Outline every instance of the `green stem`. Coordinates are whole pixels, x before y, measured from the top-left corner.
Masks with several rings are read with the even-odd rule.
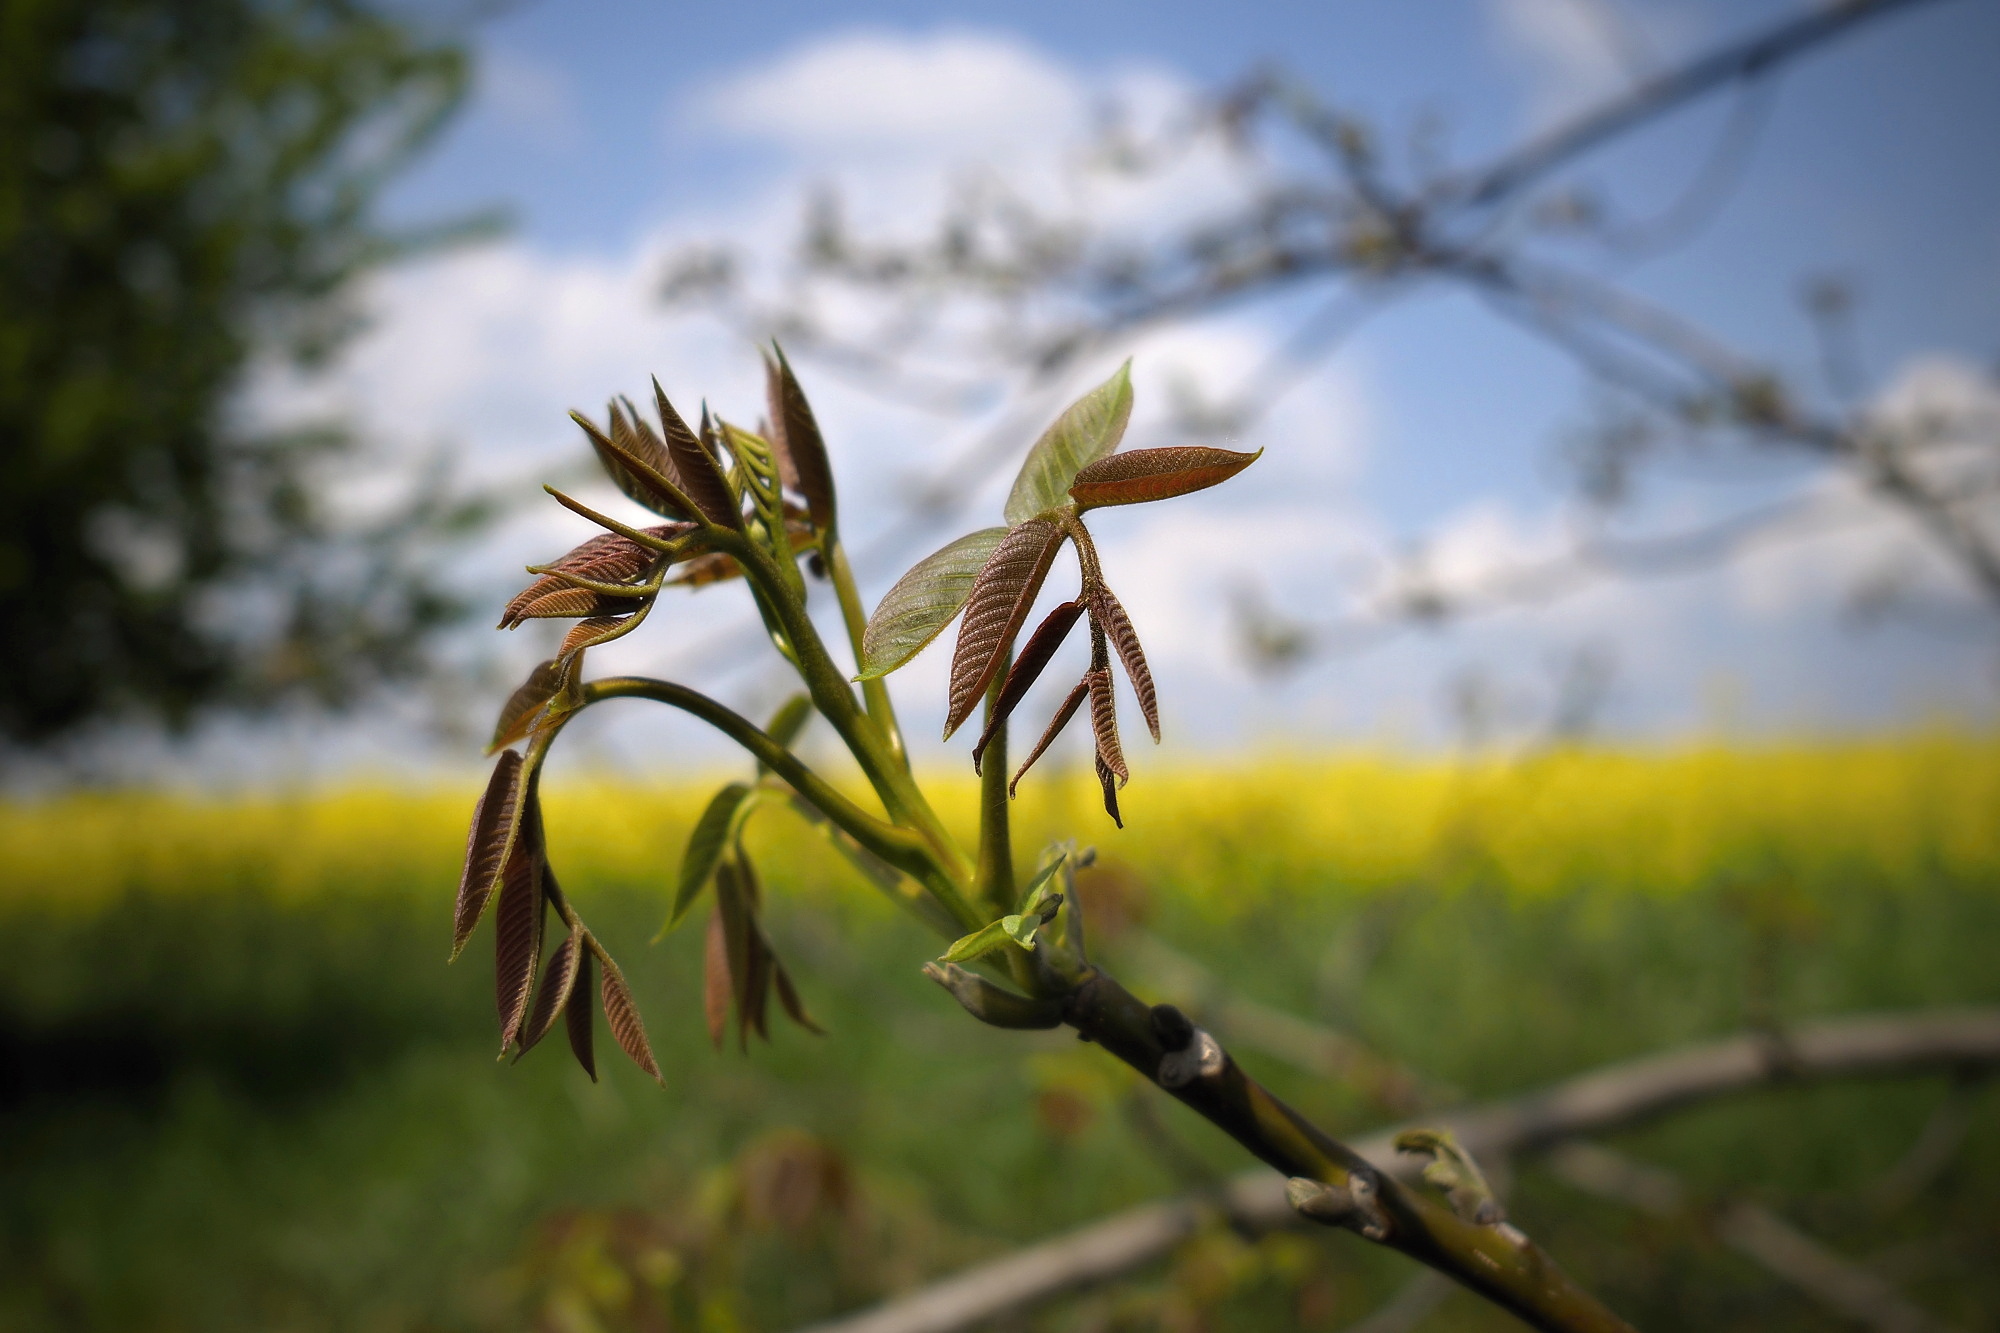
[[[930,845],[943,876],[950,881],[950,900],[945,904],[973,930],[983,924],[962,891],[974,881],[973,866],[929,804],[908,768],[894,755],[872,720],[857,704],[845,675],[832,659],[800,600],[789,593],[769,554],[753,542],[725,534],[716,540],[736,557],[764,592],[795,652],[797,669],[820,712],[836,730],[895,821],[914,829]]]
[[[867,619],[844,546],[834,532],[829,532],[822,549],[841,609],[858,671],[863,658],[863,643]],[[885,680],[875,677],[861,683],[868,713],[882,733],[891,752],[907,770],[908,756]]]
[[[1471,1223],[1405,1186],[1326,1134],[1249,1077],[1219,1047],[1217,1067],[1176,1087],[1161,1080],[1167,1050],[1158,1013],[1107,975],[1092,968],[1062,999],[1065,1020],[1235,1139],[1259,1159],[1291,1178],[1302,1177],[1352,1191],[1357,1184],[1371,1185],[1387,1226],[1378,1243],[1401,1251],[1549,1333],[1633,1333],[1632,1328],[1566,1275],[1545,1252],[1512,1227]]]
[[[980,820],[975,898],[987,906],[993,918],[1014,911],[1015,887],[1010,825],[1010,801],[1007,789],[1008,766],[1007,723],[1003,720],[988,739],[982,756]],[[998,669],[986,696],[986,714],[989,724],[1005,682],[1012,654]]]
[[[954,914],[971,920],[971,910],[942,871],[930,846],[916,831],[888,823],[867,812],[814,772],[794,755],[747,719],[698,691],[672,682],[642,677],[611,677],[583,686],[583,707],[614,698],[645,698],[673,706],[700,718],[734,740],[868,850],[918,880],[935,894],[957,900]]]

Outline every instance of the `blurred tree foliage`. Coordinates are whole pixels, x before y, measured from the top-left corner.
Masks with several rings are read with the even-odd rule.
[[[440,482],[364,520],[330,513],[324,478],[353,442],[336,426],[268,432],[244,424],[236,394],[253,362],[268,353],[307,367],[324,359],[356,325],[347,296],[358,276],[426,237],[391,238],[374,221],[374,205],[388,179],[433,137],[464,95],[469,61],[451,40],[350,0],[0,0],[0,617],[9,688],[0,694],[0,752],[50,748],[95,722],[137,720],[181,729],[205,707],[258,707],[302,697],[333,705],[422,663],[426,636],[457,608],[419,569],[422,549],[440,530],[477,521],[471,506],[446,503]]]

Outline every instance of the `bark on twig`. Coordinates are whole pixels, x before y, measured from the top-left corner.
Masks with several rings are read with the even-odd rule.
[[[2000,1007],[1858,1017],[1803,1025],[1791,1030],[1787,1059],[1774,1062],[1767,1036],[1747,1034],[1607,1066],[1533,1093],[1426,1117],[1427,1123],[1450,1129],[1470,1152],[1490,1158],[1627,1126],[1685,1106],[1773,1084],[2000,1067]],[[1139,1207],[979,1266],[866,1312],[813,1326],[809,1333],[952,1333],[1088,1285],[1116,1278],[1162,1257],[1212,1219],[1215,1207],[1210,1196],[1168,1200]],[[1232,1178],[1222,1195],[1229,1220],[1248,1229],[1276,1229],[1297,1222],[1280,1177],[1258,1170]],[[1383,1170],[1412,1177],[1421,1163],[1393,1152],[1394,1128],[1356,1142],[1353,1149]]]

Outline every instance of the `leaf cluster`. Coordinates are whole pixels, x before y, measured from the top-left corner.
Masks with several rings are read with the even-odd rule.
[[[689,835],[662,936],[686,918],[705,894],[712,898],[705,935],[704,1019],[719,1046],[733,1017],[739,1046],[769,1034],[770,996],[800,1026],[819,1032],[764,926],[765,893],[745,833],[757,811],[779,804],[801,815],[867,878],[948,936],[959,935],[942,962],[971,962],[1005,949],[1037,950],[1049,924],[1080,960],[1081,926],[1064,890],[1078,858],[1058,848],[1018,893],[1004,858],[995,883],[979,882],[911,775],[883,680],[962,616],[951,668],[946,736],[960,729],[983,696],[990,706],[973,758],[976,768],[1075,625],[1088,623],[1091,663],[1005,792],[1009,793],[1088,698],[1098,774],[1112,819],[1120,818],[1115,789],[1130,776],[1117,733],[1111,659],[1116,654],[1155,741],[1160,736],[1156,690],[1133,624],[1107,584],[1084,514],[1097,509],[1161,500],[1218,485],[1257,457],[1213,449],[1118,450],[1133,403],[1128,364],[1061,414],[1030,450],[1004,509],[1007,523],[959,538],[902,576],[871,615],[863,615],[840,544],[831,464],[811,407],[781,351],[766,359],[767,417],[754,432],[703,412],[692,427],[655,381],[651,418],[624,398],[611,401],[603,423],[572,413],[612,483],[663,522],[633,527],[551,489],[557,501],[603,530],[557,559],[528,569],[534,579],[504,607],[502,629],[545,618],[573,621],[553,657],[539,664],[503,705],[490,743],[499,759],[474,817],[454,921],[454,956],[490,908],[496,920],[496,993],[503,1053],[531,1049],[564,1013],[578,1060],[591,1070],[591,976],[602,973],[597,1000],[619,1045],[648,1074],[660,1075],[621,971],[561,892],[548,862],[538,799],[541,764],[565,725],[581,709],[611,697],[649,697],[696,713],[739,741],[756,758],[756,774],[717,790]],[[806,685],[760,729],[684,686],[641,678],[584,679],[587,652],[637,629],[669,591],[729,581],[744,583],[775,647]],[[867,776],[888,817],[871,815],[809,770],[793,749],[814,716],[824,716]],[[834,583],[859,669],[864,709],[806,613],[810,577]],[[1056,556],[1067,543],[1077,551],[1082,585],[1014,649]],[[982,840],[1006,842],[1007,801],[1001,798]],[[990,922],[971,903],[981,894],[1015,908]],[[551,952],[546,918],[552,910],[567,933]],[[995,1014],[1019,1004],[992,998],[980,1002]]]
[[[1130,777],[1118,732],[1110,659],[1115,651],[1154,742],[1160,738],[1157,692],[1136,629],[1104,578],[1093,539],[1081,518],[1088,510],[1163,500],[1205,489],[1233,477],[1259,456],[1206,447],[1173,447],[1117,453],[1133,403],[1128,364],[1065,411],[1032,448],[1010,492],[1005,511],[1009,526],[970,533],[921,561],[891,589],[869,622],[863,653],[863,678],[881,677],[905,664],[963,613],[951,666],[945,733],[947,739],[966,721],[997,678],[1001,682],[973,754],[975,766],[1081,618],[1089,621],[1090,663],[1009,783],[1009,794],[1088,700],[1096,771],[1108,814],[1122,824],[1116,792]],[[1078,594],[1050,611],[1014,657],[1014,644],[1064,543],[1077,547],[1081,577]]]

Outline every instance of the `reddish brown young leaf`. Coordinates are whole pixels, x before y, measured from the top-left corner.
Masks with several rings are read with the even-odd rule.
[[[1019,782],[1066,726],[1077,711],[1086,696],[1089,683],[1087,674],[1072,690],[1057,711],[1049,725],[1031,752],[1014,774],[1009,785],[1009,796],[1014,795]]]
[[[571,417],[585,432],[607,474],[622,493],[644,507],[670,518],[690,519],[696,516],[671,458],[655,447],[656,442],[636,432],[614,404],[611,413],[611,430],[608,434],[580,412],[571,411]]]
[[[769,1041],[767,1014],[769,996],[776,961],[758,915],[761,909],[762,888],[753,863],[742,854],[739,847],[736,866],[740,888],[747,912],[748,973],[744,987],[745,1009],[739,1017],[739,1027],[754,1029],[763,1040]],[[747,1032],[739,1031],[740,1040],[747,1048]]]
[[[1113,819],[1116,826],[1122,829],[1122,822],[1117,799],[1118,777],[1099,754],[1095,762],[1095,772],[1102,789],[1105,809]]]
[[[543,970],[542,982],[520,1036],[518,1058],[532,1048],[551,1031],[559,1015],[565,1010],[576,987],[583,955],[573,932],[564,939]]]
[[[773,959],[769,946],[753,917],[746,941],[748,948],[743,1010],[739,1015],[739,1044],[746,1052],[748,1031],[754,1030],[760,1038],[768,1042],[767,1010]]]
[[[594,1007],[594,957],[593,942],[586,934],[579,944],[580,959],[577,978],[564,1009],[567,1035],[574,1057],[593,1082],[597,1081],[594,1057],[593,1019]]]
[[[1177,446],[1110,454],[1078,470],[1068,491],[1080,511],[1092,508],[1155,501],[1199,491],[1226,481],[1258,458],[1262,453],[1242,453],[1200,446]]]
[[[641,1017],[622,973],[614,961],[593,938],[590,944],[603,971],[600,992],[602,1008],[614,1039],[634,1063],[657,1081],[663,1080],[647,1039]]]
[[[722,910],[718,905],[711,913],[705,937],[704,958],[704,1012],[708,1031],[715,1049],[720,1050],[727,1023],[734,985],[730,972],[729,950]]]
[[[562,571],[600,582],[613,583],[635,580],[659,558],[658,553],[620,534],[607,532],[591,538],[544,568],[548,571]],[[692,529],[693,524],[663,524],[643,530],[671,541]]]
[[[620,533],[605,532],[587,541],[540,569],[542,575],[507,604],[498,627],[508,629],[533,616],[583,614],[570,608],[594,606],[598,602],[576,596],[529,611],[555,593],[587,593],[559,575],[566,574],[598,582],[636,584],[652,571],[662,554]],[[696,530],[693,523],[668,523],[635,530],[662,541],[676,541]],[[605,603],[615,604],[618,599],[604,598]]]
[[[646,419],[629,397],[621,394],[615,401],[615,406],[622,406],[626,425],[643,443],[640,456],[650,463],[656,459],[665,460],[665,465],[657,468],[679,486],[679,478],[660,435]],[[614,430],[614,440],[620,439]],[[618,425],[614,415],[613,424]]]
[[[754,1005],[753,985],[758,975],[758,945],[754,903],[750,897],[750,888],[741,873],[741,863],[732,855],[719,862],[715,877],[716,902],[724,939],[726,962],[737,1023],[740,1048],[747,1050],[747,1037]]]
[[[557,660],[566,659],[583,649],[616,636],[627,624],[631,616],[617,617],[595,617],[581,621],[570,629],[559,646]]]
[[[555,658],[537,665],[523,683],[512,693],[500,712],[488,750],[490,754],[527,736],[533,728],[534,721],[548,702],[563,686],[568,673]]]
[[[971,713],[992,680],[1035,599],[1065,536],[1059,526],[1045,519],[1031,519],[1012,529],[996,548],[976,578],[966,603],[951,667],[945,737],[949,738]]]
[[[995,733],[1011,714],[1038,678],[1082,613],[1082,603],[1070,600],[1054,608],[1018,653],[972,754],[975,772],[979,772],[984,751]]]
[[[1092,590],[1090,605],[1093,620],[1117,654],[1132,685],[1150,734],[1156,744],[1160,738],[1156,690],[1136,632],[1121,604],[1108,587],[1099,584]]]
[[[741,511],[711,448],[705,447],[673,408],[656,378],[653,385],[666,448],[688,497],[712,523],[739,529],[742,522]]]
[[[681,489],[670,458],[652,431],[643,429],[635,421],[636,413],[614,401],[608,409],[609,431],[602,431],[579,412],[570,414],[585,431],[604,471],[622,493],[645,508],[671,518],[692,518],[672,492]]]
[[[517,1039],[525,1017],[540,956],[545,901],[542,890],[544,858],[536,787],[531,783],[528,799],[530,808],[523,814],[521,832],[516,838],[504,870],[496,909],[495,952],[496,1007],[500,1025],[502,1056]]]
[[[1129,771],[1123,757],[1116,722],[1113,680],[1108,669],[1095,669],[1088,673],[1086,679],[1091,705],[1093,737],[1099,762],[1119,777],[1121,784],[1129,778]]]
[[[511,748],[501,754],[473,813],[455,908],[452,956],[456,957],[475,928],[502,867],[513,833],[523,757]]]
[[[542,568],[546,571],[560,571],[603,582],[621,582],[638,579],[659,557],[659,552],[618,532],[606,532],[591,538]],[[637,529],[649,537],[664,541],[676,541],[696,531],[697,525],[690,522],[670,522]]]
[[[638,607],[640,599],[613,596],[564,584],[560,580],[547,579],[550,590],[522,603],[517,610],[512,604],[500,628],[513,628],[530,619],[545,618],[583,618],[630,614]],[[527,590],[532,593],[544,585],[542,581]]]
[[[825,1035],[825,1030],[813,1019],[805,1008],[789,975],[782,965],[773,957],[772,961],[773,977],[778,995],[785,1012],[795,1023],[816,1035]]]
[[[814,526],[825,532],[834,522],[834,491],[831,470],[820,429],[803,391],[782,352],[774,343],[775,359],[766,356],[768,410],[770,418],[768,436],[772,444],[786,485],[806,499]]]

